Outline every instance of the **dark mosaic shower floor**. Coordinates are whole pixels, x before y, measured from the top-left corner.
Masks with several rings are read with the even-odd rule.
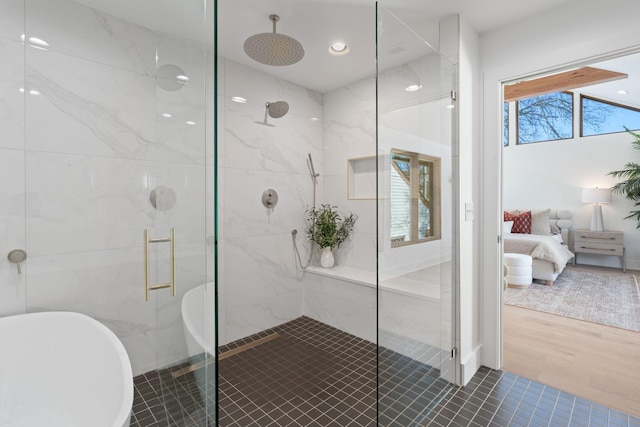
[[[376,345],[306,317],[301,318],[221,348],[221,353],[276,333],[279,337],[219,361],[219,427],[277,427],[290,426],[345,427],[376,426],[376,410],[380,411],[379,424],[386,427],[451,426],[617,426],[640,427],[640,420],[627,415],[508,373],[482,368],[466,387],[453,387],[439,378],[439,371],[429,365],[386,349],[380,351],[380,403],[376,409]],[[171,374],[185,365],[135,377],[135,394],[132,427],[163,426],[213,426],[214,413],[207,414],[193,373],[174,378]],[[422,346],[413,348],[413,353],[434,351]],[[157,392],[162,388],[165,401],[161,405]],[[215,407],[215,396],[211,393],[209,409]],[[425,360],[424,354],[416,359]]]

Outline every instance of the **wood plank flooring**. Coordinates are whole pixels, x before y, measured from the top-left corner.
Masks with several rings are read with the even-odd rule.
[[[640,418],[640,333],[591,323],[513,306],[504,305],[504,370],[624,412]]]

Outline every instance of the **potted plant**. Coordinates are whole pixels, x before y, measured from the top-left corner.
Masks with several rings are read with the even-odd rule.
[[[624,181],[616,184],[612,187],[612,192],[625,195],[626,198],[634,202],[635,210],[630,211],[630,215],[626,216],[625,219],[635,219],[636,223],[636,229],[640,229],[640,210],[638,209],[640,206],[640,164],[632,162],[626,164],[624,169],[611,172],[607,174],[617,178],[621,178],[625,179]],[[640,149],[640,134],[631,131],[625,127],[625,130],[634,137],[632,144],[635,149]]]
[[[306,214],[306,221],[307,225],[306,232],[309,239],[319,245],[322,249],[321,260],[322,267],[327,268],[333,267],[334,263],[333,250],[339,247],[349,236],[354,226],[357,217],[352,213],[343,217],[336,211],[337,207],[329,204],[322,204],[320,208],[308,208]]]

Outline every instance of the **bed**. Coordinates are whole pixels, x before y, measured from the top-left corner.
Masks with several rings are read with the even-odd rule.
[[[559,210],[547,209],[545,210],[510,210],[504,212],[503,243],[504,253],[519,253],[532,256],[532,276],[534,280],[541,281],[550,286],[564,269],[568,263],[575,255],[566,247],[569,240],[569,230],[572,225],[571,212],[567,210]]]

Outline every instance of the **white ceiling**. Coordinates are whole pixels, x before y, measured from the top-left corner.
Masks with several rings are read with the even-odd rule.
[[[222,56],[318,91],[325,92],[375,74],[375,42],[376,34],[374,0],[218,0],[218,52]],[[455,13],[460,14],[467,23],[480,34],[485,33],[575,0],[447,0],[380,0],[382,22],[379,43],[380,60],[378,66],[383,69],[402,64],[431,52],[438,42],[438,22],[442,17]],[[212,44],[213,34],[207,31],[213,21],[213,0],[75,0],[80,3],[158,31]],[[245,38],[257,33],[271,32],[272,25],[268,17],[273,13],[281,17],[276,30],[299,40],[305,48],[305,57],[296,65],[282,67],[271,67],[256,63],[245,55],[242,48]],[[631,102],[640,92],[640,78],[635,78],[633,73],[640,68],[640,54],[592,65],[630,74],[630,79],[586,88],[585,92],[610,100],[637,106],[640,102]],[[345,40],[350,46],[350,53],[344,56],[333,56],[328,51],[329,44],[338,40]],[[620,89],[626,89],[630,94],[624,97],[616,93]],[[390,54],[399,48],[403,49],[400,53]]]

